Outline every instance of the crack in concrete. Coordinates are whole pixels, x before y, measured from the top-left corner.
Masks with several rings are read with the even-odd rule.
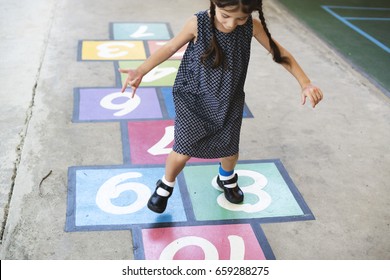
[[[13,173],[11,179],[11,183],[10,190],[7,203],[4,209],[4,215],[3,222],[1,226],[0,239],[0,244],[3,244],[6,225],[8,220],[11,200],[13,195],[14,190],[19,168],[22,158],[22,154],[30,123],[33,115],[33,111],[35,104],[35,100],[39,83],[42,67],[45,60],[46,53],[55,17],[56,8],[57,8],[58,3],[57,0],[53,7],[49,21],[48,27],[39,61],[39,65],[35,77],[35,83],[32,88],[31,100],[29,106],[26,111],[26,116],[23,128],[19,131],[20,141],[16,149],[16,157],[13,168]]]

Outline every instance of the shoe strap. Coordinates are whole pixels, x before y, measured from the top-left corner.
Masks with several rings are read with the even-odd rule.
[[[165,184],[160,180],[158,180],[156,186],[158,187],[155,189],[160,188],[161,188],[169,192],[170,193],[169,197],[172,194],[173,190],[173,188],[169,186],[168,186]]]
[[[221,181],[223,185],[228,185],[237,183],[238,179],[238,177],[237,172],[232,179],[226,180],[219,180]]]

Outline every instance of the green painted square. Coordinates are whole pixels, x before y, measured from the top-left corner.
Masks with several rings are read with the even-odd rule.
[[[173,86],[181,60],[169,60],[162,63],[153,69],[146,75],[144,76],[140,85],[141,87],[158,86],[156,87],[163,86]],[[142,61],[120,61],[118,67],[128,69],[135,69],[144,62]],[[127,76],[126,74],[121,74],[121,84],[123,84]]]
[[[193,207],[195,218],[200,221],[213,220],[240,219],[268,218],[287,217],[305,215],[292,192],[289,185],[284,179],[278,168],[274,162],[259,162],[257,163],[238,163],[235,170],[239,177],[238,182],[245,195],[244,202],[238,205],[230,203],[225,199],[222,190],[218,188],[215,182],[218,171],[218,165],[210,165],[188,166],[184,169],[184,176]]]

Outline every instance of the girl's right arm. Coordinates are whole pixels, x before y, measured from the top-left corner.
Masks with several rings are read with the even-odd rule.
[[[122,92],[126,91],[127,86],[131,86],[133,91],[133,97],[135,94],[136,90],[141,82],[144,75],[145,75],[155,67],[163,62],[169,58],[179,50],[183,46],[190,41],[196,39],[197,35],[197,20],[196,16],[192,16],[186,23],[180,32],[163,46],[154,53],[143,63],[135,70],[129,69],[119,69],[120,73],[128,74],[124,84],[122,88]]]

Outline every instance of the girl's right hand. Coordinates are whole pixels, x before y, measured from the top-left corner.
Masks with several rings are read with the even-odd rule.
[[[119,68],[118,70],[120,73],[127,74],[127,77],[121,91],[122,93],[126,90],[127,86],[130,86],[132,89],[132,98],[133,98],[140,83],[141,83],[143,76],[136,71],[138,70],[124,69]]]

